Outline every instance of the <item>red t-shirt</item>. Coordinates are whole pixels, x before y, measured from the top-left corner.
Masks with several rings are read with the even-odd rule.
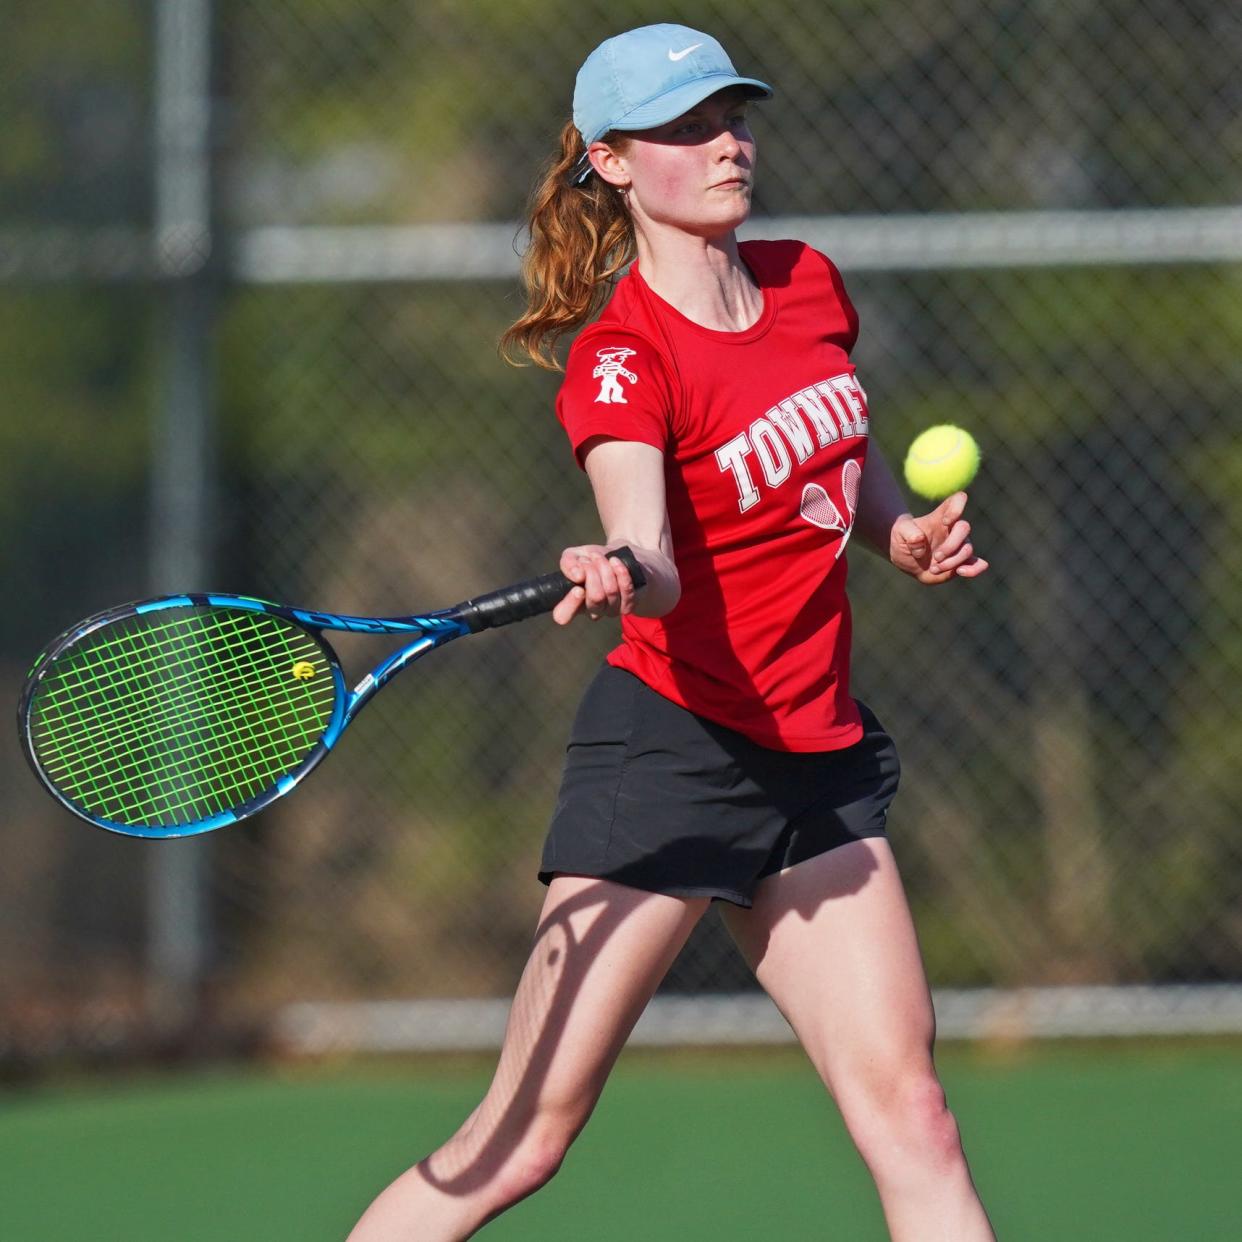
[[[850,620],[844,551],[853,523],[868,440],[867,402],[848,357],[857,335],[857,317],[835,265],[802,242],[743,242],[739,252],[763,293],[763,310],[754,326],[740,333],[708,329],[688,319],[648,288],[635,263],[619,283],[600,318],[581,332],[571,349],[556,409],[576,452],[597,435],[646,443],[663,450],[673,552],[683,590],[678,605],[662,618],[623,617],[621,645],[607,657],[671,700],[775,750],[811,752],[849,746],[862,736],[861,718],[849,691]]]

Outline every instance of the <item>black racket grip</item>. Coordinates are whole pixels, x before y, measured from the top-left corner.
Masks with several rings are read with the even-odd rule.
[[[575,584],[559,571],[506,587],[458,605],[454,610],[473,632],[505,625],[551,611]],[[646,585],[645,572],[628,546],[608,551],[608,557],[616,557],[626,565],[636,590]]]

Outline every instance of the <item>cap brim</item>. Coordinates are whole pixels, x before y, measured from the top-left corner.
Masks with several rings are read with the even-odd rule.
[[[609,130],[628,132],[652,128],[675,119],[718,91],[731,87],[740,86],[747,89],[747,98],[767,99],[773,96],[773,88],[758,80],[727,74],[719,74],[700,78],[681,85],[652,100],[645,102],[610,125]],[[587,140],[586,146],[602,137],[602,133]]]

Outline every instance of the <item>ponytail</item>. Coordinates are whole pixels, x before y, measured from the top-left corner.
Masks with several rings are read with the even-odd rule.
[[[530,240],[522,261],[522,276],[527,302],[526,311],[500,338],[500,354],[514,366],[532,363],[551,370],[562,369],[554,350],[560,337],[589,321],[600,310],[610,294],[613,279],[636,255],[633,226],[618,190],[593,174],[581,185],[572,183],[575,173],[585,166],[585,149],[579,132],[570,120],[560,132],[559,151],[544,164],[531,196],[528,211]],[[626,138],[608,133],[603,140],[622,151]]]

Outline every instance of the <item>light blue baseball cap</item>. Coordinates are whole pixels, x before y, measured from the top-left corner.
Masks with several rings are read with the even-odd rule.
[[[750,98],[771,98],[772,88],[759,80],[739,76],[722,45],[708,34],[678,24],[657,24],[630,30],[604,41],[589,55],[577,74],[573,104],[573,120],[587,147],[611,130],[636,131],[668,123],[722,88],[744,86]]]

